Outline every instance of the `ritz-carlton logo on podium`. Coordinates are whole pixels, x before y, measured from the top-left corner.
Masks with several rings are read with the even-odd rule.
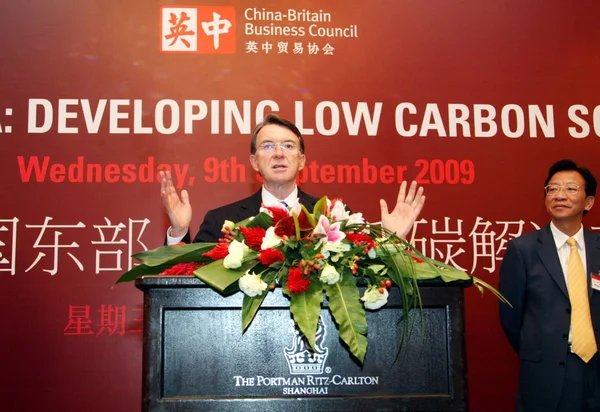
[[[320,318],[318,322],[318,327],[316,335],[316,344],[315,353],[308,349],[302,336],[298,330],[294,325],[293,321],[290,321],[290,329],[294,335],[291,348],[284,348],[284,354],[290,370],[290,374],[295,375],[306,375],[323,374],[326,360],[328,355],[328,348],[323,346],[326,333],[326,328]]]

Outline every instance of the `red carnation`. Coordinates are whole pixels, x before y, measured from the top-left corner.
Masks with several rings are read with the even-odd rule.
[[[221,242],[216,245],[213,249],[201,255],[207,257],[208,257],[214,260],[217,260],[225,258],[228,254],[228,251],[229,243]]]
[[[294,293],[301,293],[307,290],[309,286],[310,282],[310,278],[308,276],[304,277],[302,270],[296,267],[289,269],[288,274],[288,278],[286,284],[289,290]]]
[[[287,216],[278,222],[275,227],[275,234],[282,238],[286,236],[290,237],[295,235],[295,229],[293,217]]]
[[[255,250],[260,250],[261,244],[266,232],[266,230],[259,227],[254,228],[250,228],[240,227],[239,229],[245,238],[245,242],[247,246]]]
[[[196,262],[191,262],[187,263],[180,263],[173,266],[158,274],[164,276],[192,275],[195,270],[200,267],[204,265],[204,263]]]
[[[268,266],[276,262],[285,260],[285,257],[279,249],[273,249],[269,248],[262,251],[257,258],[263,265]]]
[[[269,207],[264,207],[271,212],[273,225],[275,225],[282,219],[290,216],[289,212],[285,209],[281,207],[275,206],[267,206]]]

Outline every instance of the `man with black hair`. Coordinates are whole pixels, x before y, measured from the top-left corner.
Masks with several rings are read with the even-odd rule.
[[[296,177],[305,164],[305,144],[301,133],[293,123],[274,114],[270,114],[254,129],[250,144],[250,163],[254,170],[260,173],[263,179],[262,188],[252,196],[233,203],[208,211],[193,242],[216,242],[222,236],[221,229],[225,220],[237,222],[258,214],[261,205],[270,206],[281,204],[291,207],[301,203],[311,210],[318,199],[301,191],[296,184]],[[380,199],[381,221],[383,227],[404,238],[411,229],[423,206],[425,199],[422,186],[418,190],[416,182],[412,182],[407,194],[407,183],[403,182],[400,187],[395,207],[389,212],[386,200]],[[167,234],[167,244],[190,241],[189,228],[192,216],[192,211],[187,190],[181,190],[181,197],[176,192],[170,173],[161,171],[161,196],[171,224]]]
[[[500,320],[508,340],[520,358],[520,370],[516,409],[520,412],[583,412],[600,411],[600,362],[598,352],[600,340],[600,236],[582,226],[582,219],[594,205],[597,183],[591,172],[570,160],[560,160],[551,166],[544,187],[546,209],[551,217],[551,222],[543,228],[511,240],[508,245],[500,271],[500,291],[513,305],[500,304]]]

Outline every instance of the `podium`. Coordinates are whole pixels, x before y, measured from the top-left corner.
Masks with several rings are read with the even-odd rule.
[[[402,327],[399,321],[402,308],[398,289],[391,287],[388,304],[377,311],[367,311],[368,331],[368,347],[363,366],[353,359],[339,337],[336,325],[324,300],[317,335],[317,347],[314,353],[309,352],[293,324],[289,310],[289,301],[278,289],[268,294],[254,320],[244,334],[241,329],[242,292],[223,297],[195,277],[144,276],[136,279],[136,287],[144,292],[143,394],[142,411],[289,411],[468,411],[464,325],[464,289],[471,283],[434,281],[420,282],[422,310],[411,310],[413,330],[397,356]]]

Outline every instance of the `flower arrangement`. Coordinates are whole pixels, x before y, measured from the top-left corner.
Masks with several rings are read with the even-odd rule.
[[[418,280],[440,278],[447,282],[458,280],[472,281],[482,292],[485,287],[502,300],[507,301],[492,286],[453,267],[427,257],[404,240],[390,233],[380,226],[366,223],[360,213],[351,214],[340,199],[329,200],[326,196],[317,202],[310,213],[303,204],[289,209],[282,206],[262,207],[258,215],[238,223],[226,221],[222,229],[223,236],[218,243],[202,243],[165,246],[133,255],[143,263],[125,274],[116,283],[130,281],[141,275],[194,275],[224,295],[241,290],[244,294],[242,309],[242,329],[248,328],[267,294],[279,284],[290,300],[290,311],[297,326],[311,348],[315,348],[316,334],[324,292],[332,315],[339,328],[340,338],[345,342],[353,356],[362,363],[367,349],[367,324],[365,310],[377,310],[387,303],[389,288],[395,285],[399,288],[404,308],[421,308]],[[409,310],[402,310],[401,320],[408,320]],[[365,287],[361,297],[359,286]]]

